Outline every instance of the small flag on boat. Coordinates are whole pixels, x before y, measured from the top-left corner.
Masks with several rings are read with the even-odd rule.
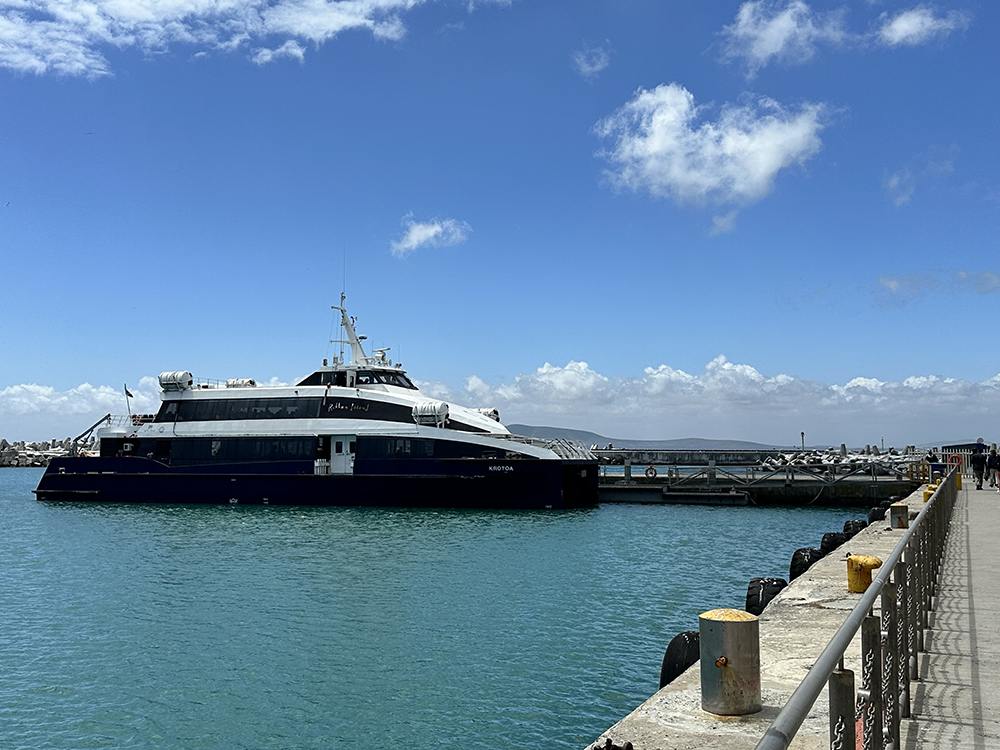
[[[134,397],[132,393],[127,389],[127,384],[123,384],[124,390],[124,392],[127,398],[131,398]]]

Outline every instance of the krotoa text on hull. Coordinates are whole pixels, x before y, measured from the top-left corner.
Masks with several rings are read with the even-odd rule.
[[[52,460],[34,493],[41,500],[178,503],[211,503],[498,508],[568,508],[597,504],[597,460],[585,447],[572,441],[527,439],[510,434],[493,409],[473,409],[426,398],[382,348],[367,356],[344,307],[338,307],[345,339],[337,342],[351,347],[350,362],[341,356],[290,386],[259,386],[252,380],[198,381],[187,371],[161,373],[161,406],[155,415],[108,416],[97,425],[100,455],[80,455]]]

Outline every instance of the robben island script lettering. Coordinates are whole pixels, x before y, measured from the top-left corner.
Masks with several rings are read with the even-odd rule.
[[[326,408],[327,413],[333,413],[338,411],[357,412],[367,413],[370,408],[370,403],[361,403],[354,401],[345,403],[339,400],[328,404]]]

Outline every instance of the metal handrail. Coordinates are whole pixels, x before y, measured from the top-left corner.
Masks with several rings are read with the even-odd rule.
[[[728,479],[738,486],[747,487],[764,484],[777,477],[793,478],[798,482],[811,482],[824,487],[830,487],[847,482],[853,477],[872,472],[871,480],[878,482],[881,477],[885,477],[884,481],[900,480],[906,476],[905,472],[890,464],[874,461],[853,468],[846,474],[831,474],[828,469],[836,465],[810,466],[798,466],[790,465],[770,468],[752,467],[745,467],[752,475],[742,476],[723,466],[702,467],[688,474],[671,477],[667,482],[672,488],[685,484],[693,484],[714,472],[716,479]],[[885,471],[885,475],[875,475],[874,471]]]
[[[75,444],[87,438],[98,426],[112,418],[112,415],[109,413],[102,417],[90,427],[71,441]]]
[[[845,734],[849,740],[854,735],[856,716],[854,710],[846,717],[843,681],[837,677],[847,675],[848,706],[855,705],[853,675],[844,668],[844,655],[857,632],[862,629],[863,688],[858,691],[857,711],[865,711],[864,749],[899,748],[899,717],[909,717],[909,682],[917,678],[917,652],[923,649],[923,631],[927,626],[927,615],[934,589],[936,572],[942,556],[948,521],[957,496],[957,475],[953,467],[900,540],[877,575],[756,746],[756,750],[786,750],[825,686],[830,682],[831,718],[831,747],[842,746]],[[873,616],[874,604],[881,595],[882,599],[882,618]]]
[[[595,460],[594,454],[579,441],[565,438],[541,438],[505,433],[490,433],[487,437],[510,441],[551,450],[564,459]]]

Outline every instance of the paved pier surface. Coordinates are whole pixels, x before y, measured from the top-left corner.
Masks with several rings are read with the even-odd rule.
[[[902,746],[908,750],[943,748],[958,750],[989,750],[1000,747],[1000,494],[995,489],[978,491],[966,477],[963,491],[959,493],[940,577],[936,604],[925,639],[925,654],[921,655],[920,682],[913,686],[913,719],[903,721],[901,732]]]
[[[921,653],[920,682],[911,683],[913,718],[901,722],[902,749],[1000,750],[1000,495],[994,490],[977,491],[967,477],[958,495],[930,628],[925,634],[925,653]],[[752,750],[860,596],[846,592],[846,554],[853,553],[887,558],[903,533],[878,522],[813,566],[772,601],[760,618],[762,712],[745,717],[718,717],[700,709],[700,669],[697,663],[587,747],[603,747],[608,738],[620,746],[629,740],[637,750]],[[799,750],[828,748],[828,697],[824,689],[790,746]],[[860,634],[845,654],[846,666],[860,678]],[[905,500],[915,512],[921,506],[919,490]],[[699,627],[695,617],[690,629]]]

